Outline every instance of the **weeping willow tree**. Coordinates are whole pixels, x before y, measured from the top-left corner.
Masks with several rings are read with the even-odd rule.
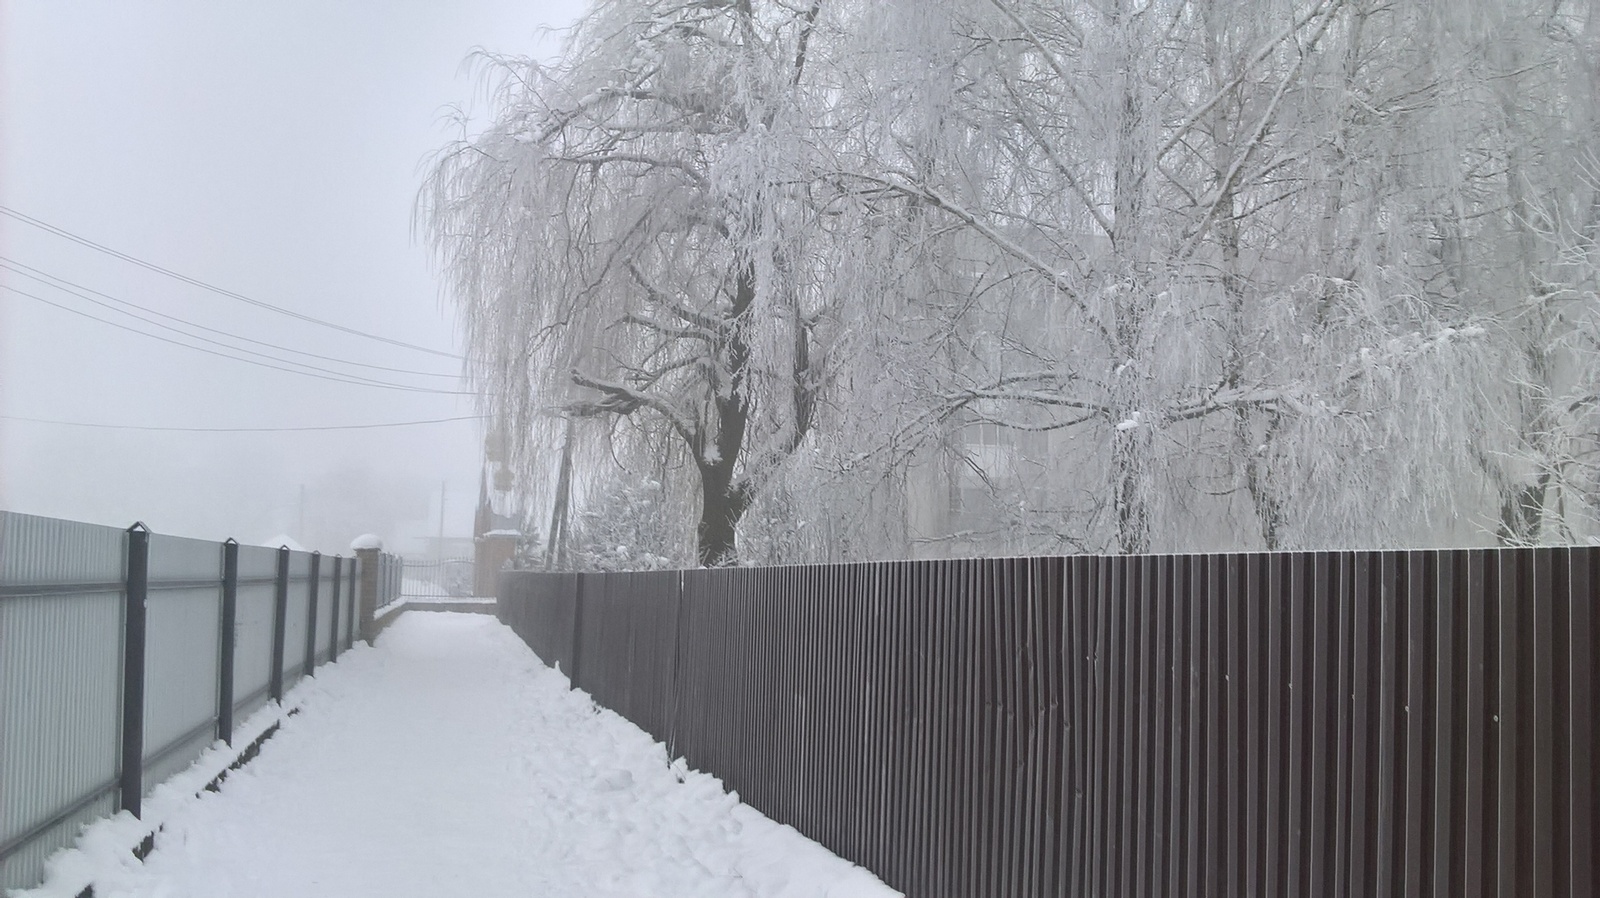
[[[526,481],[546,479],[565,416],[586,419],[580,494],[638,516],[641,477],[661,518],[692,520],[700,562],[830,560],[952,553],[1316,548],[1582,538],[1597,503],[1595,246],[1600,199],[1589,155],[1600,131],[1600,0],[880,0],[608,0],[591,7],[553,68],[505,58],[494,124],[443,153],[424,192],[423,217],[465,313],[474,369],[493,413],[512,429]],[[591,515],[597,547],[623,538]]]
[[[594,5],[572,32],[565,57],[552,68],[516,58],[495,60],[504,75],[493,125],[443,152],[424,190],[421,215],[464,313],[472,366],[494,415],[522,436],[517,457],[529,479],[542,478],[543,450],[558,444],[558,417],[625,419],[645,432],[632,445],[683,456],[698,480],[697,558],[707,566],[732,560],[739,522],[773,469],[794,451],[811,428],[825,350],[816,325],[837,292],[829,260],[835,244],[807,187],[817,161],[827,67],[816,62],[827,51],[832,28],[820,2],[611,0]]]

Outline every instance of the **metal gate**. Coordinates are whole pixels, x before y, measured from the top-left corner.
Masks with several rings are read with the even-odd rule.
[[[401,597],[409,599],[472,598],[474,591],[474,561],[462,558],[420,560],[408,558],[404,560]]]

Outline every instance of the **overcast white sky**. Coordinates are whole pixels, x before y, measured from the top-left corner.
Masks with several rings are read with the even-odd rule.
[[[411,214],[425,159],[455,133],[444,114],[453,103],[484,111],[482,81],[462,62],[473,48],[550,57],[559,50],[559,33],[582,10],[583,0],[374,0],[341,2],[0,0],[0,205],[150,263],[285,309],[411,344],[460,353],[453,310],[440,293],[427,250],[412,237]],[[456,375],[460,362],[312,325],[177,281],[0,214],[0,295],[0,434],[0,509],[123,526],[142,519],[159,532],[256,542],[284,532],[335,553],[357,532],[374,529],[398,547],[438,529],[441,483],[447,535],[470,535],[482,441],[476,421],[351,432],[194,433],[84,428],[17,420],[22,417],[103,425],[265,428],[382,423],[473,415],[471,397],[350,385],[258,367],[149,339],[40,301],[194,343],[91,302],[127,301],[190,322],[307,352],[408,371]],[[233,346],[405,385],[461,391],[459,379],[351,367],[208,334]],[[46,284],[17,272],[21,265],[77,285]]]

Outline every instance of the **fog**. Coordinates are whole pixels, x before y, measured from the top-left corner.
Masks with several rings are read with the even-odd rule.
[[[450,106],[478,115],[486,98],[466,58],[473,48],[550,56],[581,5],[577,0],[354,3],[60,2],[6,0],[0,7],[0,205],[18,215],[0,215],[0,508],[124,527],[140,519],[159,532],[256,542],[284,533],[313,548],[339,553],[358,532],[377,532],[395,548],[418,550],[425,536],[469,536],[478,490],[482,440],[475,403],[460,379],[458,328],[411,221],[416,191],[429,154],[459,132]],[[239,297],[413,347],[373,339],[249,304]],[[288,430],[440,420],[444,423],[324,430]],[[288,374],[284,359],[324,370]],[[208,290],[151,267],[222,289]],[[132,327],[188,346],[131,333]]]

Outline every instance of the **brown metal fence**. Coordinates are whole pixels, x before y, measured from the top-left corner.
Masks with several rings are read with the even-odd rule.
[[[498,613],[542,656],[603,704],[628,717],[753,805],[915,896],[1147,895],[1152,896],[1346,895],[1595,896],[1600,823],[1596,706],[1600,701],[1600,548],[1043,558],[610,574],[504,574]]]

